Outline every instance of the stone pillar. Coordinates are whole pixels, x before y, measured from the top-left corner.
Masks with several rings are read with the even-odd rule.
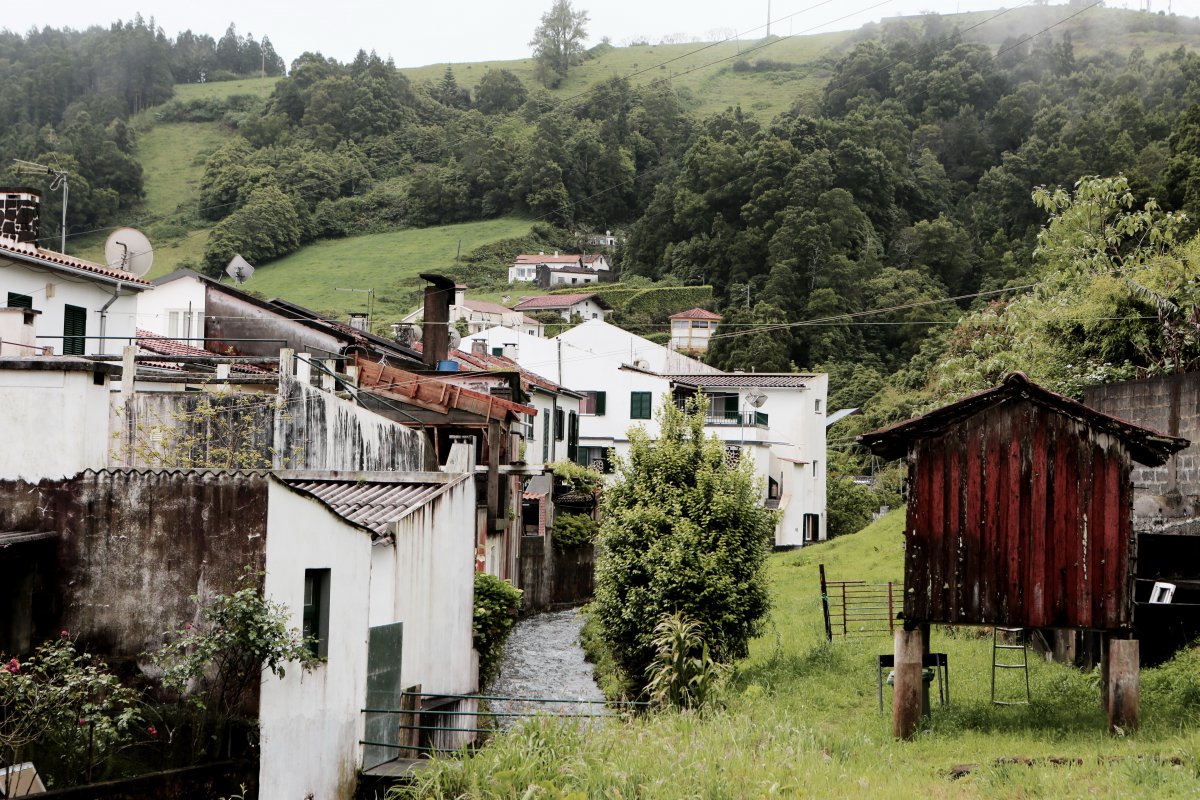
[[[1138,639],[1110,639],[1106,655],[1107,679],[1104,687],[1107,700],[1108,727],[1110,732],[1122,731],[1127,733],[1137,729],[1140,715],[1140,649]]]
[[[922,627],[918,626],[914,630],[898,629],[895,633],[894,658],[893,730],[895,738],[908,739],[915,735],[923,710],[923,661],[925,636]]]

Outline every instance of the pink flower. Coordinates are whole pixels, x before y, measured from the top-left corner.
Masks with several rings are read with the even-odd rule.
[[[79,725],[83,725],[87,724],[87,722],[85,718],[80,718],[79,717],[78,722]]]
[[[60,631],[60,638],[65,639],[69,637],[69,631],[65,629],[64,629]]]
[[[158,733],[157,729],[152,725],[147,727],[147,733],[152,737],[157,737]]]
[[[17,673],[20,669],[20,663],[15,657],[10,659],[10,661],[3,665],[4,670],[11,673]]]
[[[192,628],[192,624],[190,623],[186,623],[185,626],[185,630],[189,630],[189,632]]]

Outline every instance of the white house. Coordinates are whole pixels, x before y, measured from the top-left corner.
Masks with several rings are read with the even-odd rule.
[[[597,272],[610,272],[611,266],[607,256],[603,254],[560,255],[557,251],[550,255],[543,253],[518,255],[509,269],[508,278],[510,283],[523,282],[532,282],[538,279],[540,271],[544,272],[548,270],[551,274],[567,276],[566,280],[551,279],[553,283],[572,283],[570,277],[573,273],[577,283],[594,282],[600,279]],[[590,275],[590,280],[584,281],[581,276]]]
[[[190,341],[195,346],[204,348],[207,287],[215,281],[191,270],[182,269],[152,281],[153,288],[139,296],[137,305],[138,327],[160,336]]]
[[[523,333],[536,336],[544,336],[544,327],[542,323],[521,312],[496,303],[468,299],[466,295],[468,286],[458,283],[455,287],[454,300],[450,306],[449,319],[452,323],[462,320],[467,324],[469,333],[475,333],[493,327],[501,327],[519,330]],[[423,321],[425,309],[419,308],[402,318],[402,324],[415,325]]]
[[[710,338],[716,331],[722,316],[713,312],[698,308],[695,308],[669,316],[671,328],[670,348],[674,350],[700,353],[707,350]]]
[[[764,502],[783,511],[774,544],[789,547],[825,538],[825,407],[828,384],[826,375],[768,375],[748,373],[726,373],[597,319],[587,322],[551,339],[529,339],[494,329],[468,337],[459,347],[470,348],[472,341],[485,341],[490,348],[503,347],[524,368],[538,373],[581,394],[577,461],[606,467],[609,450],[625,456],[629,448],[628,428],[642,424],[653,438],[659,431],[655,413],[662,402],[680,402],[700,389],[711,395],[706,427],[730,447],[752,459],[757,473],[762,477]]]
[[[563,294],[524,298],[514,306],[514,310],[529,313],[548,311],[558,313],[564,320],[571,321],[576,314],[583,320],[603,320],[612,314],[612,307],[600,295],[593,293],[579,293],[577,294]]]
[[[33,315],[8,312],[0,316],[0,338],[8,342],[17,342],[22,348],[13,355],[38,353],[76,355],[116,353],[135,336],[137,296],[151,285],[129,273],[38,247],[33,243],[0,236],[0,301],[7,307],[31,310]]]

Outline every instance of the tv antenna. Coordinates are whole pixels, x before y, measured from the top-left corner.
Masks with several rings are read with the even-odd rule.
[[[373,315],[374,289],[370,288],[365,289],[359,288],[335,288],[335,291],[361,293],[367,294],[367,309],[368,331],[369,329],[370,320]]]
[[[107,238],[104,249],[106,263],[109,268],[127,272],[136,277],[141,277],[148,273],[153,263],[153,249],[147,237],[136,229],[125,227],[115,231]]]
[[[238,253],[230,260],[225,271],[238,285],[248,280],[253,275],[255,268]]]
[[[49,187],[51,191],[56,191],[61,187],[63,194],[63,199],[60,252],[66,254],[67,214],[69,192],[68,179],[68,171],[20,159],[13,159],[16,165],[16,171],[20,174],[45,174],[54,176]]]

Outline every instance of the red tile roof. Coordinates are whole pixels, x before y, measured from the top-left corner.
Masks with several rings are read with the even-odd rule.
[[[222,354],[204,349],[194,347],[178,340],[165,337],[143,329],[138,328],[136,332],[138,347],[150,353],[167,356],[194,356],[200,358],[218,356]],[[232,366],[232,371],[265,374],[269,371],[250,364],[236,364]]]
[[[585,264],[589,264],[604,258],[603,254],[586,254],[581,257],[582,262]]]
[[[59,266],[74,270],[93,273],[111,279],[117,279],[123,282],[139,286],[152,286],[149,282],[123,271],[110,268],[71,256],[37,247],[29,243],[18,242],[11,239],[0,237],[0,255],[10,255],[25,260],[35,259],[50,266]]]
[[[470,300],[464,300],[462,305],[471,310],[483,313],[504,314],[510,313],[514,310],[499,304],[486,301]]]
[[[568,308],[578,303],[594,298],[604,307],[608,306],[597,293],[576,293],[574,294],[559,294],[525,298],[514,306],[514,310],[520,311],[537,310],[551,310]]]
[[[669,319],[718,320],[724,319],[721,315],[699,308],[695,308],[669,316]]]
[[[578,255],[548,255],[540,254],[536,255],[526,254],[521,254],[516,257],[514,264],[525,265],[548,264],[576,264],[581,263],[581,257]]]

